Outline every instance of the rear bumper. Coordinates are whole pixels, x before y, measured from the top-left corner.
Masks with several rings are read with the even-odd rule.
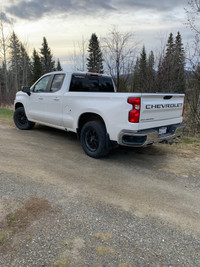
[[[167,128],[167,133],[163,134],[159,134],[159,128],[150,129],[146,130],[138,131],[122,130],[119,135],[118,142],[120,145],[137,147],[150,145],[157,142],[161,142],[165,141],[179,137],[183,134],[183,130],[184,126],[183,124],[178,124],[174,125],[166,126]]]

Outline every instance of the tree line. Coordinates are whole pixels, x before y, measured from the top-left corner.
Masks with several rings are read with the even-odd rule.
[[[110,42],[106,38],[106,47],[104,44],[104,50],[106,55],[110,55],[109,59],[104,58],[99,45],[98,37],[93,33],[89,42],[88,54],[89,53],[87,68],[88,71],[93,72],[103,73],[105,68],[108,73],[112,76],[116,83],[117,91],[156,92],[156,91],[167,92],[184,93],[186,86],[185,63],[185,53],[180,32],[178,32],[176,37],[174,38],[172,33],[170,33],[166,46],[164,56],[160,54],[158,66],[155,63],[155,57],[153,51],[150,51],[148,56],[144,45],[139,55],[135,58],[135,50],[126,48],[132,45],[129,43],[131,35],[129,34],[121,34],[115,30],[111,32]],[[112,47],[108,44],[112,43]],[[103,62],[105,63],[103,69]]]
[[[88,50],[88,56],[85,60],[88,72],[105,73],[109,73],[115,80],[117,91],[142,92],[152,92],[159,91],[184,93],[186,88],[185,69],[185,54],[180,33],[178,31],[175,41],[171,32],[166,45],[165,55],[160,55],[157,71],[155,64],[155,58],[152,50],[148,56],[144,45],[139,56],[136,57],[136,52],[132,47],[131,39],[132,35],[128,33],[123,34],[114,29],[107,38],[104,38],[104,42],[103,53],[97,35],[93,33],[89,41]],[[62,70],[59,58],[56,65],[51,50],[48,45],[47,39],[43,36],[43,42],[38,53],[35,48],[30,58],[26,48],[20,41],[14,31],[8,41],[9,57],[9,63],[5,54],[2,61],[2,65],[0,69],[1,82],[0,87],[1,96],[4,96],[4,101],[13,100],[13,95],[19,90],[21,85],[30,85],[36,81],[42,75],[49,72]]]
[[[62,70],[59,58],[55,64],[52,52],[48,45],[47,39],[43,36],[43,41],[39,53],[34,48],[31,58],[28,54],[27,50],[25,46],[19,39],[13,30],[9,40],[6,41],[3,33],[2,35],[1,42],[2,52],[1,50],[2,58],[2,63],[0,67],[0,104],[6,103],[8,104],[13,102],[16,92],[20,89],[22,85],[29,85],[33,84],[36,80],[44,74],[48,72],[54,71],[58,71]]]

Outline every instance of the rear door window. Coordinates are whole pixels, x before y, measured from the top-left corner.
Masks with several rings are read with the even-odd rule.
[[[114,88],[113,83],[111,78],[107,77],[101,77],[99,78],[100,92],[114,92]]]
[[[72,77],[69,91],[76,92],[89,92],[89,87],[88,82],[86,78],[86,75],[79,74],[81,75],[72,75]]]
[[[56,74],[56,76],[55,74],[51,85],[50,92],[55,92],[61,89],[64,78],[65,75],[63,74]]]

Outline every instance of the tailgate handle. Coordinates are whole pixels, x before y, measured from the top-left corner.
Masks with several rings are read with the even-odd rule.
[[[174,96],[164,96],[163,98],[164,100],[168,100],[172,98]]]

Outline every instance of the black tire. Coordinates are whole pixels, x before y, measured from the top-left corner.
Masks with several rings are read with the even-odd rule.
[[[108,154],[108,150],[106,147],[106,130],[104,125],[103,122],[99,121],[90,121],[86,123],[85,123],[81,131],[81,135],[80,136],[81,142],[83,149],[88,156],[95,158],[100,158]]]
[[[30,121],[27,119],[25,111],[23,107],[20,107],[16,109],[14,113],[14,122],[17,127],[21,130],[29,130],[33,128],[35,124],[35,123]]]

